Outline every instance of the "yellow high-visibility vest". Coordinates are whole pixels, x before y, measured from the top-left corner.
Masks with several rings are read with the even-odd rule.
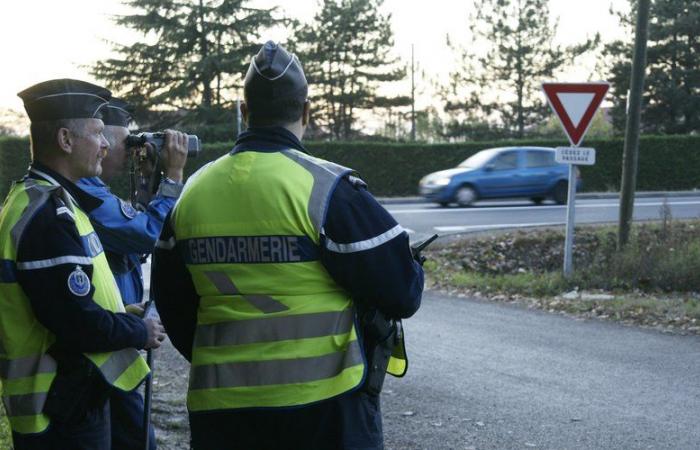
[[[10,191],[0,214],[0,379],[2,387],[2,399],[13,431],[20,433],[36,433],[44,431],[51,421],[42,411],[51,385],[56,375],[56,361],[46,352],[55,341],[55,336],[38,321],[33,312],[28,298],[16,280],[17,262],[17,247],[27,225],[35,213],[53,196],[61,196],[89,253],[85,263],[93,265],[92,284],[95,289],[93,300],[104,309],[114,312],[125,312],[120,294],[99,240],[87,216],[61,187],[42,180],[27,179],[15,184]],[[127,391],[134,390],[149,373],[147,364],[136,349],[130,348],[118,351],[84,354],[98,369],[107,382],[116,388]],[[23,269],[31,269],[33,264],[51,264],[47,260],[21,263]]]
[[[330,197],[339,179],[351,170],[294,150],[275,152],[248,151],[225,156],[207,166],[189,180],[172,214],[172,224],[177,242],[200,298],[193,349],[187,407],[192,412],[253,407],[286,407],[313,403],[353,390],[361,385],[366,371],[365,358],[357,338],[355,308],[349,294],[334,282],[319,260],[320,235]]]

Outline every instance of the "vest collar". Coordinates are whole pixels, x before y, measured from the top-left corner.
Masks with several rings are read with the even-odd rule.
[[[251,127],[239,135],[234,147],[230,154],[240,153],[246,151],[253,151],[274,152],[291,149],[295,149],[308,154],[308,152],[299,139],[291,132],[283,127]]]
[[[82,190],[69,180],[53,170],[39,162],[34,161],[29,169],[28,177],[34,179],[45,180],[53,185],[63,187],[82,210],[88,213],[102,205],[103,201],[89,194]]]

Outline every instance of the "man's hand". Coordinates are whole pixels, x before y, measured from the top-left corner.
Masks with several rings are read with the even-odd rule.
[[[186,134],[175,130],[164,130],[164,141],[163,148],[161,152],[166,177],[171,179],[181,184],[183,177],[183,169],[187,159],[188,139]]]
[[[154,349],[159,347],[166,336],[164,328],[160,320],[156,318],[148,318],[144,320],[146,325],[148,336],[146,344],[143,349]]]

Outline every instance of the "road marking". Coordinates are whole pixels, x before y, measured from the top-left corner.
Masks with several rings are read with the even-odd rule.
[[[566,222],[547,222],[543,223],[526,223],[504,224],[480,225],[458,226],[442,226],[434,227],[435,231],[446,232],[466,231],[473,230],[482,230],[506,228],[534,227],[537,226],[555,226],[564,225]]]
[[[503,207],[492,207],[448,208],[409,209],[396,210],[392,209],[387,211],[392,214],[439,213],[459,213],[468,212],[472,213],[502,211],[515,211],[561,209],[565,209],[567,205],[545,205],[543,206],[525,206]],[[592,204],[580,203],[576,203],[576,209],[587,208],[615,208],[619,207],[619,203],[596,203]],[[700,205],[700,201],[680,201],[678,202],[667,202],[666,204],[670,206],[679,206]],[[658,207],[664,205],[664,202],[652,202],[648,203],[635,203],[635,207]]]
[[[666,202],[669,206],[678,205],[699,205],[700,201],[679,201],[675,202]],[[654,202],[650,203],[635,203],[635,206],[660,206],[664,205],[664,202]]]

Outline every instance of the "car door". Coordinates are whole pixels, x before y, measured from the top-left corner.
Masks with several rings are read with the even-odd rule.
[[[525,150],[524,164],[524,168],[522,172],[523,181],[524,185],[523,190],[528,194],[540,194],[545,192],[553,185],[552,180],[557,177],[557,164],[554,158],[554,152],[546,150],[532,149]]]
[[[522,188],[522,182],[520,172],[520,150],[508,150],[499,153],[484,166],[483,173],[480,184],[480,193],[482,197],[505,197],[514,195],[518,190]]]

